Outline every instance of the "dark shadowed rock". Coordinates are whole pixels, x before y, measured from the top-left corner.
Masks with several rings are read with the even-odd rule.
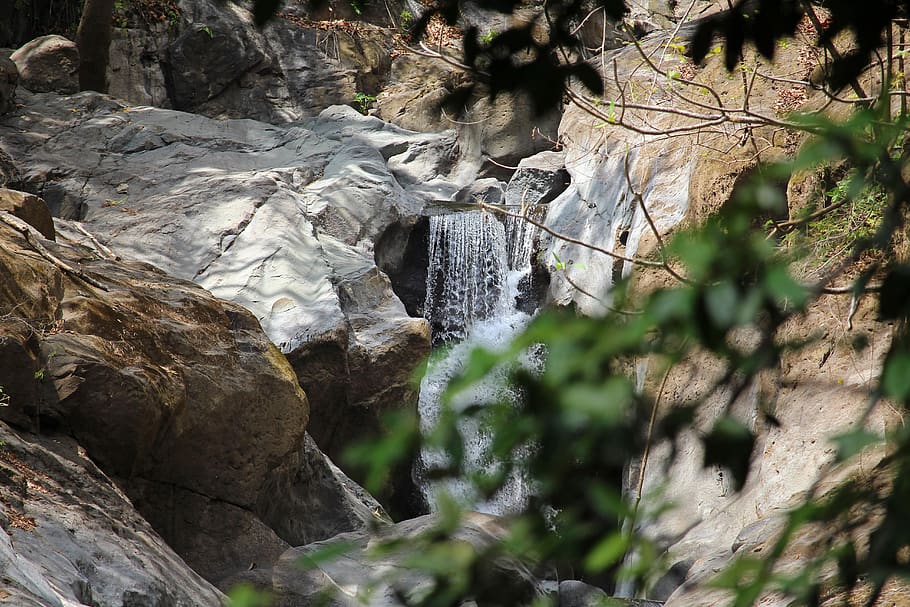
[[[19,78],[18,69],[13,61],[6,56],[4,52],[0,51],[0,115],[13,108],[15,103],[15,93]]]
[[[60,435],[38,436],[15,431],[0,422],[0,568],[3,577],[0,602],[23,607],[113,605],[129,605],[135,607],[221,607],[225,597],[188,567],[135,510],[130,502],[106,475],[93,464],[84,451],[72,438]]]
[[[571,180],[569,173],[565,170],[565,154],[557,152],[541,152],[520,161],[517,169],[510,180],[505,192],[505,199],[507,204],[512,205],[531,206],[539,204],[547,204],[553,200],[567,188]]]
[[[19,83],[22,87],[34,92],[54,92],[67,94],[79,91],[78,76],[79,54],[74,42],[58,35],[47,35],[32,40],[15,51],[10,58],[17,66],[19,73]]]

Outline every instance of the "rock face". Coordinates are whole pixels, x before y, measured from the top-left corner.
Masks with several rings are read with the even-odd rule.
[[[198,116],[149,108],[130,108],[103,96],[87,93],[68,98],[25,94],[26,106],[0,122],[4,147],[14,156],[30,161],[22,179],[29,190],[50,197],[57,209],[79,209],[86,228],[117,253],[149,261],[173,275],[199,283],[216,295],[247,307],[258,318],[269,337],[287,354],[310,401],[312,435],[330,457],[337,457],[351,437],[381,432],[380,416],[385,410],[416,406],[411,373],[429,351],[429,330],[424,320],[410,317],[392,290],[387,276],[375,266],[373,244],[389,225],[420,214],[428,202],[452,197],[475,177],[478,164],[450,133],[419,135],[340,106],[325,111],[313,123],[283,128],[250,121],[214,121]],[[402,477],[402,492],[409,495],[411,481]]]
[[[15,93],[19,78],[18,69],[13,61],[0,52],[0,116],[14,107],[15,101]]]
[[[7,224],[0,222],[0,266],[5,277],[0,292],[0,382],[10,402],[0,410],[0,418],[18,428],[40,433],[59,432],[73,437],[96,463],[124,489],[144,515],[192,567],[214,582],[246,566],[252,557],[266,563],[288,547],[356,528],[375,518],[378,506],[321,457],[305,437],[308,405],[289,364],[262,332],[254,316],[239,306],[218,300],[193,283],[170,278],[149,265],[103,259],[99,251],[66,243],[84,235],[61,224],[60,244],[42,239],[36,231],[30,235],[65,263],[85,273],[94,284],[63,272]]]
[[[195,607],[220,607],[226,598],[190,569],[138,514],[129,501],[108,477],[96,467],[77,443],[66,435],[38,436],[15,432],[0,421],[0,568],[3,572],[3,586],[0,590],[0,602],[24,607],[113,605]]]
[[[112,94],[138,105],[174,108],[219,118],[252,118],[277,124],[314,117],[332,104],[353,104],[358,93],[373,95],[387,78],[394,44],[387,30],[361,21],[354,14],[352,24],[341,26],[310,20],[309,8],[303,4],[290,3],[262,29],[254,26],[250,12],[237,4],[203,0],[181,1],[181,10],[165,22],[150,23],[126,9],[123,28],[114,28],[109,73]],[[319,18],[334,20],[344,15],[328,13]],[[351,8],[345,3],[334,3],[341,7]]]
[[[78,78],[79,55],[74,42],[57,35],[49,35],[34,39],[16,50],[10,57],[18,68],[21,86],[34,92],[76,93],[79,89]]]

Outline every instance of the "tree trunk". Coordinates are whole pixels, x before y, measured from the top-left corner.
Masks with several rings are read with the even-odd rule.
[[[80,54],[79,83],[81,90],[92,90],[103,93],[107,92],[107,84],[106,73],[109,60],[109,51],[111,39],[112,18],[115,0],[85,0],[81,17],[76,36],[76,43]]]

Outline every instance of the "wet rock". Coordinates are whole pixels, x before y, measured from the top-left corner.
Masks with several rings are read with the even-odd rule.
[[[17,65],[19,73],[19,85],[33,92],[54,92],[66,94],[76,93],[79,89],[78,76],[79,54],[74,42],[58,35],[47,35],[32,40],[15,51],[9,58]]]

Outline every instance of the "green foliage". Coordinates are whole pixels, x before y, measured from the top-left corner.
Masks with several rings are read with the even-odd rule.
[[[851,174],[838,181],[834,188],[826,192],[826,201],[829,206],[837,206],[834,210],[807,224],[806,237],[813,249],[814,256],[821,259],[839,257],[852,250],[857,242],[870,239],[875,233],[882,220],[883,212],[887,205],[887,192],[879,185],[866,183],[861,177]]]
[[[525,397],[521,408],[504,399],[460,411],[450,406],[431,435],[421,439],[415,423],[373,448],[382,456],[372,463],[384,469],[394,448],[388,441],[406,441],[409,453],[422,440],[449,452],[449,463],[431,472],[434,478],[464,476],[462,418],[477,419],[493,438],[487,459],[502,463],[497,473],[470,477],[480,494],[489,498],[501,490],[509,472],[518,467],[530,475],[535,492],[529,506],[510,520],[510,535],[491,552],[452,553],[450,522],[423,538],[426,564],[443,554],[455,570],[447,580],[432,574],[437,585],[429,598],[403,601],[407,605],[455,605],[462,599],[502,586],[500,581],[470,575],[505,554],[568,567],[585,575],[634,580],[645,585],[665,572],[660,547],[636,529],[660,516],[668,506],[653,495],[640,499],[620,491],[622,476],[630,459],[641,455],[649,444],[665,441],[673,451],[682,432],[694,429],[703,400],[662,404],[667,413],[649,430],[650,411],[661,395],[638,390],[631,377],[632,363],[646,356],[670,366],[693,355],[709,354],[723,366],[706,394],[723,395],[726,412],[764,370],[779,368],[784,353],[801,349],[807,342],[785,338],[781,327],[800,316],[821,295],[821,287],[802,283],[791,274],[794,250],[767,238],[754,218],[781,214],[786,202],[780,189],[764,180],[790,174],[797,169],[845,159],[854,168],[827,193],[834,210],[807,223],[811,235],[843,238],[843,256],[857,262],[872,248],[883,253],[874,267],[885,275],[878,295],[882,317],[905,322],[910,318],[910,264],[899,261],[890,248],[910,199],[910,188],[902,176],[903,160],[898,153],[905,124],[883,124],[876,109],[861,112],[843,124],[815,118],[804,122],[817,137],[794,161],[768,167],[713,219],[675,235],[666,250],[684,280],[632,300],[624,283],[616,287],[613,306],[636,314],[612,312],[600,318],[582,318],[563,310],[542,313],[502,352],[475,351],[461,375],[450,383],[446,402],[495,370],[506,368],[510,383]],[[900,552],[910,541],[910,429],[882,437],[859,425],[831,438],[838,462],[847,462],[870,446],[889,441],[897,449],[890,462],[895,485],[854,481],[819,498],[812,494],[789,515],[783,535],[762,558],[737,558],[713,583],[729,591],[736,607],[754,605],[769,591],[784,593],[796,605],[812,605],[831,586],[850,591],[859,584],[871,584],[873,592],[899,572]],[[756,431],[728,412],[701,434],[705,466],[725,468],[736,492],[746,484],[756,444]],[[885,357],[879,392],[901,405],[910,402],[910,338],[902,331]],[[797,534],[807,525],[820,525],[818,548],[798,570],[779,571],[776,566]],[[858,512],[881,512],[871,533],[872,551],[854,544],[860,524],[869,524]],[[540,371],[529,371],[516,362],[531,347],[543,353],[545,361]],[[822,573],[833,569],[839,576],[822,584]],[[861,290],[872,274],[865,271],[856,286]],[[780,423],[766,410],[766,424]],[[567,265],[555,257],[558,269]]]
[[[271,599],[269,594],[255,589],[254,587],[248,584],[241,584],[232,588],[228,595],[228,600],[227,607],[268,607],[272,604]]]
[[[399,18],[399,27],[404,30],[409,29],[412,24],[414,19],[414,15],[409,10],[405,9],[401,11]]]
[[[366,114],[370,107],[376,100],[376,96],[361,92],[357,92],[354,98],[354,102],[357,108],[361,113]]]
[[[493,29],[488,29],[485,35],[480,36],[480,41],[485,44],[489,45],[497,35],[497,32]]]

